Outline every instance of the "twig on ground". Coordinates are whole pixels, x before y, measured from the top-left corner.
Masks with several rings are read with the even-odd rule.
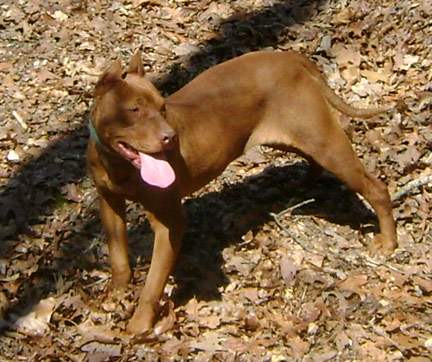
[[[15,111],[12,111],[12,114],[21,127],[25,130],[29,129],[27,124],[21,116],[20,114]]]
[[[93,282],[83,286],[83,289],[86,289],[91,288],[97,285],[105,282],[111,278],[108,276],[105,277],[105,276]]]
[[[371,267],[376,267],[380,266],[386,268],[390,270],[401,274],[405,274],[405,272],[397,268],[392,266],[387,263],[382,263],[374,260],[369,257],[363,256],[358,256],[359,260],[365,265]]]
[[[295,209],[315,201],[315,199],[310,199],[301,202],[286,209],[281,212],[277,213],[270,213],[270,216],[272,216],[276,223],[285,235],[286,236],[290,238],[299,245],[306,251],[316,254],[321,255],[308,247],[298,240],[295,235],[286,228],[282,223],[280,219],[283,215],[289,212],[291,212]]]
[[[291,212],[296,209],[313,202],[315,202],[315,199],[313,198],[311,199],[305,200],[301,202],[287,208],[276,214],[271,213],[270,215],[274,217],[275,214],[278,219],[287,213]]]
[[[393,202],[399,199],[412,191],[412,190],[420,187],[427,184],[432,183],[432,175],[427,175],[414,180],[409,182],[405,185],[399,189],[400,190],[392,195],[392,200]]]

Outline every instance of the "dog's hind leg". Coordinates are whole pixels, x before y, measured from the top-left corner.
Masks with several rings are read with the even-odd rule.
[[[375,237],[375,241],[371,248],[373,252],[379,252],[386,255],[391,254],[397,246],[397,239],[395,223],[392,214],[392,203],[386,185],[368,172],[364,167],[353,150],[348,138],[335,120],[322,119],[318,124],[328,124],[324,132],[315,132],[304,142],[297,142],[296,147],[313,159],[318,165],[331,172],[343,182],[352,190],[359,193],[367,200],[374,210],[378,218],[380,230],[380,234]],[[324,116],[315,114],[314,116],[322,117]]]
[[[379,221],[380,233],[376,238],[372,250],[386,254],[390,254],[397,246],[397,238],[395,224],[392,214],[392,203],[386,185],[367,172],[353,150],[349,140],[329,106],[317,88],[311,83],[304,82],[298,92],[284,103],[281,97],[290,93],[281,91],[279,95],[269,107],[266,117],[252,134],[247,146],[251,146],[260,143],[288,150],[295,150],[325,169],[331,172],[354,191],[362,195],[369,203],[375,211]]]

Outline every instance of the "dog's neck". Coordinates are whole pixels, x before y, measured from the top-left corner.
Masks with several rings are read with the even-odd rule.
[[[94,126],[92,121],[91,118],[90,118],[88,122],[88,126],[90,139],[94,141],[99,148],[105,152],[111,155],[115,155],[118,156],[117,153],[112,150],[101,142],[100,138],[96,129]]]
[[[91,139],[99,146],[106,148],[101,142],[98,134],[93,124],[91,119],[89,119],[88,124],[88,126],[90,138]]]
[[[129,167],[123,167],[123,164],[128,164],[133,170],[133,166],[128,163],[123,157],[112,149],[108,147],[102,143],[98,133],[90,117],[88,123],[89,135],[90,139],[95,143],[97,151],[100,157],[102,163],[108,171],[110,168],[108,164],[118,165],[118,162],[120,162],[123,169],[127,169]],[[118,183],[122,183],[124,181],[121,177],[119,181],[117,180]],[[115,175],[110,177],[114,179],[118,179]]]

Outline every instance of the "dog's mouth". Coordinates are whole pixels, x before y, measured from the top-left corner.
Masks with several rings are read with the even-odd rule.
[[[175,180],[175,173],[168,161],[164,152],[148,153],[141,152],[137,150],[129,144],[125,142],[117,142],[117,151],[127,160],[133,164],[140,172],[141,178],[148,184],[162,188],[165,188],[171,185]]]
[[[122,156],[133,164],[136,168],[140,169],[141,167],[139,152],[133,147],[130,145],[124,142],[118,142],[117,145],[117,149]]]

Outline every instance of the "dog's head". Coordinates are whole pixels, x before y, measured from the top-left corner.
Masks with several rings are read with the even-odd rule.
[[[100,141],[104,146],[119,154],[143,172],[143,164],[151,159],[158,160],[165,160],[166,153],[176,145],[176,134],[173,128],[168,124],[163,115],[164,105],[164,99],[150,81],[146,78],[140,52],[136,52],[124,74],[120,61],[115,61],[102,75],[96,84],[94,96],[94,104],[91,115],[93,125]],[[160,167],[155,163],[149,162],[148,167]]]

